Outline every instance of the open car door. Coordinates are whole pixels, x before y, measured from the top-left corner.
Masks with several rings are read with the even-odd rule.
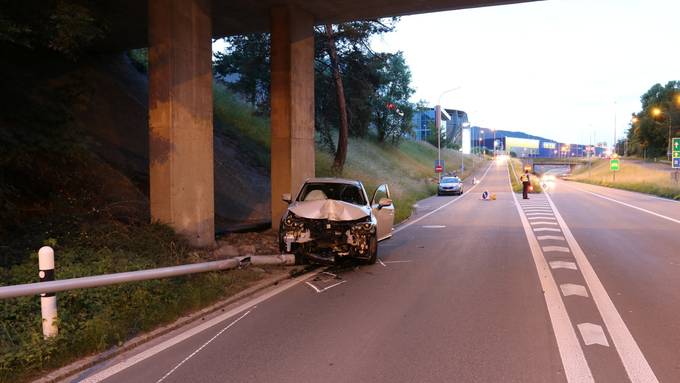
[[[377,220],[377,236],[378,240],[382,240],[391,237],[393,225],[394,225],[394,207],[387,184],[383,184],[376,189],[371,200],[371,208]]]

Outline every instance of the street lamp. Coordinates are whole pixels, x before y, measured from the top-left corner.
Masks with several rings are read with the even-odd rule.
[[[668,138],[667,155],[669,162],[671,159],[671,139],[672,119],[671,114],[670,107],[669,107],[665,114],[667,115],[668,123]],[[658,107],[654,107],[651,111],[653,117],[657,117],[663,114],[664,112]]]
[[[441,99],[445,94],[456,90],[460,88],[460,86],[446,90],[439,95],[437,104],[435,107],[435,129],[437,133],[437,138],[438,160],[438,164],[441,165]],[[441,180],[441,173],[438,173],[438,179]]]

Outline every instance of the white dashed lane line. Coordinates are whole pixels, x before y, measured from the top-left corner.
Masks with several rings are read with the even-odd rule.
[[[553,202],[548,193],[545,196],[552,209],[569,247],[581,273],[592,298],[596,306],[629,378],[632,383],[656,383],[658,380],[639,347],[610,298],[589,261]]]
[[[546,209],[538,204],[519,204],[524,207],[520,212],[526,215],[522,221],[529,224],[529,228],[525,227],[528,237],[533,236],[533,232],[551,231],[561,232],[564,236],[539,236],[536,241],[558,240],[567,242],[568,247],[560,246],[543,246],[541,255],[545,257],[548,253],[572,253],[575,262],[557,260],[548,262],[552,270],[563,269],[580,272],[586,282],[586,286],[570,283],[561,284],[560,289],[563,296],[578,296],[592,299],[604,323],[604,327],[593,323],[579,323],[577,327],[585,345],[598,345],[609,347],[605,329],[607,330],[629,378],[633,383],[644,382],[654,383],[658,381],[655,375],[614,305],[585,255],[548,194],[545,194]],[[619,201],[590,192],[585,192],[674,222],[680,222],[671,218]],[[560,229],[548,227],[530,227],[534,226],[551,226],[559,226]],[[563,355],[565,371],[571,368],[567,366]],[[569,382],[574,381],[567,376]]]

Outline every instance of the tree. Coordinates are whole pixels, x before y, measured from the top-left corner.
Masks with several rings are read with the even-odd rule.
[[[47,1],[29,2],[3,1],[0,17],[0,42],[8,43],[12,45],[30,49],[45,49],[53,51],[74,59],[94,42],[103,37],[108,28],[97,14],[95,5],[88,1],[46,0]]]
[[[224,39],[227,44],[226,52],[219,52],[214,55],[213,71],[224,79],[230,89],[243,95],[250,104],[257,108],[258,112],[264,115],[268,114],[270,110],[270,101],[269,97],[271,80],[270,73],[270,52],[271,46],[270,33],[254,33],[240,36],[231,36]]]
[[[401,51],[393,54],[383,54],[385,64],[379,71],[381,78],[374,107],[373,121],[378,133],[378,140],[382,142],[389,141],[394,144],[398,143],[404,135],[412,131],[412,120],[416,106],[409,101],[414,91],[410,86],[411,74]]]
[[[346,157],[348,141],[348,129],[347,111],[343,85],[339,67],[335,39],[334,41],[333,30],[331,24],[325,24],[325,31],[327,38],[327,48],[334,80],[338,104],[339,126],[338,143],[332,168],[337,173],[342,173]]]
[[[668,146],[669,122],[673,122],[671,129],[671,133],[678,131],[677,127],[680,122],[680,81],[669,81],[666,85],[656,84],[641,96],[642,111],[632,115],[631,128],[627,131],[628,143],[628,154],[653,157],[658,156],[665,156]],[[658,108],[659,113],[655,115],[654,110]]]

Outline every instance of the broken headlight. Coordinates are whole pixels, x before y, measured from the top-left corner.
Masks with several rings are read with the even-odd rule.
[[[304,226],[303,220],[302,220],[296,216],[292,212],[288,212],[288,213],[283,222],[284,226],[289,229],[302,229]]]

